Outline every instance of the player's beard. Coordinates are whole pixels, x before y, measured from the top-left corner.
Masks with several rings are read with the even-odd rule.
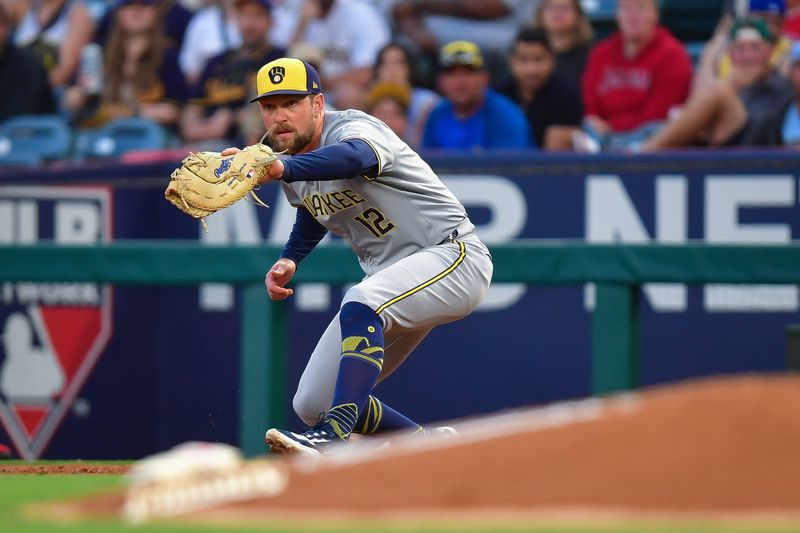
[[[287,125],[275,127],[275,131],[270,132],[267,136],[270,147],[277,152],[285,152],[289,154],[297,154],[310,144],[314,131],[314,122],[312,117],[310,126],[301,134],[297,129]],[[294,137],[286,141],[282,141],[276,138],[276,134],[288,132],[287,131],[294,133]]]
[[[285,128],[277,132],[268,135],[268,139],[270,147],[277,152],[284,151],[290,154],[297,154],[307,146],[311,141],[313,129],[301,134],[294,128]],[[291,140],[284,142],[278,140],[275,136],[276,133],[280,133],[290,131],[295,134]]]

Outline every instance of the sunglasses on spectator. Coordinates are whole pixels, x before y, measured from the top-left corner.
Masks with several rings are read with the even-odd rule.
[[[458,66],[463,66],[475,68],[479,68],[482,64],[482,58],[476,54],[464,51],[460,51],[441,58],[440,63],[441,67],[448,68]]]

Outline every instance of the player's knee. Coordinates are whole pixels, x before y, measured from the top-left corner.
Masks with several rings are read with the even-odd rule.
[[[293,409],[300,419],[306,424],[311,426],[317,423],[321,413],[325,412],[329,406],[322,403],[311,395],[298,390],[293,399]]]
[[[367,291],[362,288],[361,284],[357,284],[349,289],[345,294],[342,300],[341,309],[351,303],[364,305],[369,308]]]

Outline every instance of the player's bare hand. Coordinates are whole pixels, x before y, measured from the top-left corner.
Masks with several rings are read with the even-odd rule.
[[[271,181],[275,181],[280,180],[283,174],[284,170],[284,163],[280,159],[276,159],[270,166],[266,174],[261,178],[260,183],[265,183]]]
[[[269,297],[273,300],[282,300],[287,298],[293,294],[293,290],[285,287],[285,286],[291,279],[296,271],[296,265],[294,261],[285,258],[281,258],[273,265],[267,274],[265,279],[265,283]]]
[[[226,156],[233,155],[239,152],[240,150],[239,148],[235,147],[231,147],[224,149],[221,153],[222,156]]]

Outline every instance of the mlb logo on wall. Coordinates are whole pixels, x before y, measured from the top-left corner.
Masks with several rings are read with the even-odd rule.
[[[0,421],[20,456],[27,460],[41,457],[76,398],[106,346],[111,334],[112,290],[110,286],[91,283],[61,283],[1,282],[0,287]],[[0,187],[0,245],[32,244],[41,241],[67,245],[92,244],[112,241],[112,212],[111,189],[103,187],[33,187]]]

